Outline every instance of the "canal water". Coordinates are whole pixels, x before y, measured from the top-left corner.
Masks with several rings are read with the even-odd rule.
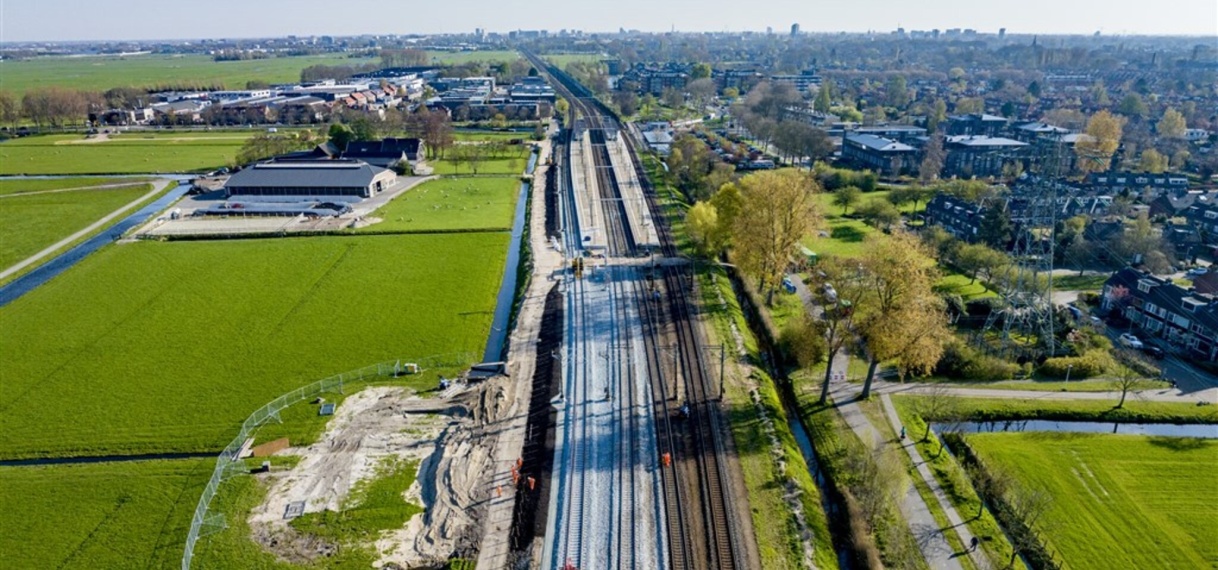
[[[530,182],[522,182],[518,195],[505,269],[497,297],[491,329],[484,352],[483,361],[488,362],[500,361],[505,359],[506,342],[514,303],[522,251],[522,240],[525,233],[527,221],[526,217],[530,186]],[[524,173],[531,175],[534,171],[539,157],[538,152],[534,151],[530,156]]]
[[[1005,432],[1047,432],[1098,433],[1218,439],[1218,424],[1125,423],[1036,420],[1022,420],[1018,421],[1000,421],[948,423],[935,423],[931,425],[937,432],[980,433]]]
[[[144,223],[187,193],[191,187],[190,183],[180,182],[178,186],[170,190],[159,198],[94,236],[46,262],[31,271],[0,288],[0,307],[7,305],[62,273],[105,245],[118,240],[128,231]]]

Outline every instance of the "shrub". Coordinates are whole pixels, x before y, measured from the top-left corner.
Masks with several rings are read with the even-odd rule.
[[[986,381],[1008,380],[1013,378],[1022,370],[1018,364],[981,353],[963,342],[958,341],[949,344],[935,369],[936,374],[956,379]]]
[[[1065,378],[1068,373],[1070,378],[1079,379],[1089,378],[1101,375],[1112,367],[1114,361],[1105,351],[1093,350],[1081,356],[1049,358],[1040,366],[1040,373],[1045,376],[1056,378]]]

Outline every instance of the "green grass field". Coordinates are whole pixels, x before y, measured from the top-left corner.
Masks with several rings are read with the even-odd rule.
[[[0,196],[57,190],[86,188],[109,184],[126,184],[144,181],[145,179],[87,177],[72,177],[68,178],[22,179],[0,179]]]
[[[55,135],[28,137],[0,143],[0,174],[129,174],[167,172],[190,172],[207,170],[230,164],[245,141],[253,132],[232,132],[210,133],[182,132],[132,135],[123,135],[104,142],[80,143],[85,138],[80,135]]]
[[[528,159],[527,154],[517,158],[502,158],[481,160],[475,171],[467,161],[455,161],[451,159],[435,160],[428,163],[433,169],[435,175],[518,175],[523,174]]]
[[[506,141],[514,139],[528,140],[531,136],[532,132],[510,132],[483,130],[454,130],[453,135],[454,140],[459,141]]]
[[[363,228],[363,232],[413,232],[462,229],[492,229],[510,231],[517,197],[521,182],[515,177],[461,177],[432,180],[408,190],[375,212],[373,216],[383,218],[382,222]]]
[[[311,65],[360,65],[377,61],[373,59],[353,59],[338,55],[290,57],[243,61],[217,62],[207,55],[135,55],[122,57],[90,57],[80,58],[46,57],[17,61],[0,61],[0,76],[4,77],[3,88],[13,93],[19,98],[26,91],[42,87],[57,86],[81,90],[102,91],[117,87],[143,87],[179,83],[210,85],[221,84],[230,89],[240,89],[253,80],[280,83],[300,81],[300,70]]]
[[[575,62],[582,62],[595,63],[603,61],[608,58],[606,55],[598,53],[596,54],[555,54],[545,55],[544,59],[549,61],[560,69],[564,69],[569,64]]]
[[[144,195],[152,189],[152,185],[138,183],[130,187],[93,190],[80,190],[30,195],[10,195],[0,198],[0,269],[7,268],[87,226]]]
[[[104,248],[65,274],[1,309],[0,377],[0,457],[217,450],[231,438],[238,424],[253,410],[287,390],[344,371],[395,358],[481,350],[488,332],[509,238],[505,232],[452,235],[362,236],[213,242],[138,243]]]
[[[4,555],[6,568],[53,568],[76,569],[111,568],[167,568],[179,565],[185,537],[195,505],[212,468],[213,459],[189,459],[47,466],[43,467],[0,467],[0,550]]]
[[[511,62],[523,57],[515,50],[486,50],[484,51],[450,52],[438,51],[431,51],[427,53],[433,65],[456,65],[474,62],[492,63]]]
[[[1045,538],[1069,568],[1105,570],[1113,568],[1213,568],[1218,562],[1218,487],[1214,470],[1218,462],[1218,442],[1198,439],[1086,434],[1034,433],[1012,434],[973,434],[966,438],[985,463],[1011,473],[1023,487],[1046,490],[1054,499],[1045,517]]]

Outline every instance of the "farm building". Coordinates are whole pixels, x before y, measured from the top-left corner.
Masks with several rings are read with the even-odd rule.
[[[415,164],[426,159],[425,143],[417,138],[386,138],[380,141],[374,140],[368,141],[362,140],[349,142],[342,157],[360,160],[379,167],[388,168],[398,163],[406,163]]]
[[[256,164],[232,175],[225,185],[227,196],[317,196],[369,198],[394,185],[396,181],[396,173],[356,160],[339,159],[335,160],[276,160]]]

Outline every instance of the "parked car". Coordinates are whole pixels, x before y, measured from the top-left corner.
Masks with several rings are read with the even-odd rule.
[[[791,276],[785,276],[782,282],[782,286],[784,291],[789,294],[794,294],[796,291],[796,287],[793,280]]]
[[[1135,335],[1128,333],[1124,333],[1120,335],[1119,340],[1120,344],[1126,347],[1140,350],[1144,348],[1144,344]]]
[[[1187,271],[1187,276],[1191,277],[1195,277],[1203,275],[1208,272],[1208,268],[1204,267],[1196,267],[1191,269]]]
[[[1151,346],[1144,346],[1142,349],[1143,352],[1149,356],[1155,359],[1163,359],[1165,356],[1165,352],[1161,349],[1157,347]]]
[[[828,283],[823,285],[822,290],[826,300],[830,303],[836,303],[838,299],[838,296],[836,291],[832,285]]]

